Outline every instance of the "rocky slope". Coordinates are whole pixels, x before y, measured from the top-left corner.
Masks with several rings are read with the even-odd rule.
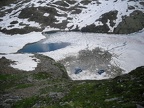
[[[126,34],[136,32],[144,28],[144,4],[143,0],[71,0],[37,0],[1,0],[0,3],[0,11],[1,9],[0,18],[0,31],[4,33],[11,34],[19,34],[17,33],[24,34],[33,31],[42,31],[47,28],[55,28],[69,30],[79,30],[85,32],[111,33],[124,33]]]
[[[127,74],[112,79],[96,81],[71,81],[67,76],[62,65],[47,57],[40,55],[34,55],[38,58],[45,63],[39,64],[38,68],[39,68],[39,72],[23,72],[19,70],[11,69],[12,71],[9,73],[4,73],[2,72],[9,69],[9,63],[13,63],[5,58],[0,58],[0,65],[5,65],[5,67],[0,69],[0,84],[1,82],[0,91],[0,107],[3,108],[74,108],[78,107],[85,108],[105,108],[106,106],[109,108],[115,107],[116,108],[142,108],[144,105],[144,67],[140,67]],[[44,66],[48,63],[55,67],[52,72],[49,66]],[[45,67],[43,70],[39,67]],[[19,72],[16,75],[15,72]],[[57,72],[57,75],[54,73]]]

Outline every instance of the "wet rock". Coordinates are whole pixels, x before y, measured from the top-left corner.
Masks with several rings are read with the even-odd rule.
[[[109,102],[118,100],[120,98],[112,98],[108,99],[105,99],[105,102]]]

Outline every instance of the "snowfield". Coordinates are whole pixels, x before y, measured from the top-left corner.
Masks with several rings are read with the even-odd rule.
[[[108,19],[106,23],[110,29],[109,32],[113,32],[114,28],[121,22],[123,17],[125,16],[129,16],[133,11],[138,10],[143,12],[144,9],[140,2],[143,2],[143,0],[136,0],[138,1],[132,0],[98,0],[92,1],[88,3],[87,2],[83,0],[79,0],[73,1],[75,3],[70,3],[69,0],[63,1],[62,2],[61,0],[62,4],[57,3],[57,2],[61,2],[58,0],[31,0],[30,2],[25,0],[21,1],[18,1],[15,3],[8,6],[3,6],[5,7],[0,8],[1,12],[4,12],[5,14],[4,16],[0,16],[0,19],[3,21],[0,21],[0,25],[1,29],[5,29],[10,30],[16,28],[21,28],[21,29],[27,26],[41,28],[42,24],[39,22],[34,21],[29,19],[30,18],[19,18],[19,16],[22,10],[26,8],[30,8],[35,7],[33,8],[42,7],[47,7],[51,8],[51,7],[55,9],[59,15],[56,15],[54,16],[57,21],[56,21],[52,23],[58,24],[62,24],[62,22],[67,22],[65,29],[74,29],[77,27],[80,29],[88,25],[95,24],[96,26],[103,25],[102,21],[100,21],[100,18],[106,13],[113,11],[117,11],[117,15],[115,20],[114,18],[113,21],[115,24],[114,26],[110,25],[110,20]],[[48,18],[52,13],[48,13],[43,10],[42,15],[42,17],[46,17]],[[13,21],[17,21],[15,25],[13,22]],[[63,6],[63,4],[65,4],[68,6]],[[47,25],[47,27],[52,27],[49,25]],[[128,9],[131,7],[132,7],[132,9]],[[10,12],[8,11],[11,10]]]
[[[40,40],[43,39],[43,44],[50,43],[60,43],[65,42],[70,43],[70,45],[64,48],[58,49],[53,51],[41,53],[42,54],[51,57],[57,61],[59,61],[63,60],[68,57],[74,56],[76,57],[78,56],[80,51],[83,50],[92,50],[99,47],[100,48],[104,51],[108,51],[112,56],[110,63],[110,65],[113,65],[118,67],[122,69],[123,74],[127,73],[136,68],[136,67],[143,66],[144,64],[144,31],[140,31],[142,32],[125,35],[104,34],[87,33],[75,32],[59,32],[51,34],[46,34],[46,38],[39,32],[35,32],[27,34],[22,36],[18,35],[14,36],[5,36],[7,35],[1,33],[0,38],[0,57],[1,57],[5,56],[6,58],[16,62],[12,65],[11,66],[15,68],[28,71],[33,70],[34,70],[37,65],[38,61],[39,63],[40,61],[32,57],[34,55],[32,54],[25,54],[27,53],[21,54],[20,54],[15,53],[25,45],[29,43],[32,43]],[[96,80],[109,78],[113,76],[108,75],[105,73],[101,74],[101,75],[93,73],[89,70],[85,70],[79,74],[73,74],[67,64],[63,64],[65,65],[69,75],[73,80],[79,80],[92,79]]]

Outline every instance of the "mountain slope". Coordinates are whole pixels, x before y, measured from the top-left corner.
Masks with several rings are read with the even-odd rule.
[[[12,4],[7,5],[9,3],[4,3],[4,1],[0,2],[8,6],[1,6],[0,11],[1,9],[0,18],[0,31],[4,33],[11,34],[19,34],[17,33],[24,34],[33,31],[42,31],[47,28],[55,28],[69,30],[80,30],[84,32],[92,32],[109,33],[107,32],[114,33],[126,33],[126,34],[138,31],[144,28],[144,4],[143,0],[72,0],[74,1],[68,0],[61,0],[63,1],[57,0],[20,0],[13,0]]]
[[[40,59],[45,63],[44,64],[40,64],[39,65],[38,72],[23,72],[9,67],[9,64],[13,61],[10,61],[5,58],[0,59],[0,65],[5,66],[0,69],[1,74],[0,75],[0,80],[1,84],[0,89],[0,107],[3,108],[74,108],[78,107],[85,108],[106,108],[106,106],[109,108],[115,107],[118,108],[141,108],[138,106],[144,106],[144,76],[143,71],[144,73],[144,66],[137,68],[128,74],[116,77],[117,78],[112,79],[96,81],[72,81],[67,77],[66,72],[62,69],[64,69],[64,67],[53,60],[47,57],[40,55],[35,55]],[[54,68],[53,72],[48,68],[51,68],[45,65],[43,65],[49,63],[57,68]],[[2,74],[2,72],[9,69],[13,70],[11,72],[6,74],[6,73]],[[43,71],[45,70],[40,68],[42,66],[44,66],[46,70],[47,69],[50,71]],[[59,73],[55,74],[55,70],[56,72],[58,68],[59,70],[60,69]],[[15,72],[19,72],[16,75]]]

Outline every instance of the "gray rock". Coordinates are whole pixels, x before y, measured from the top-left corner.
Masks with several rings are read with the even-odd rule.
[[[50,92],[49,95],[49,97],[53,98],[60,99],[64,97],[64,93],[60,92]]]
[[[138,104],[136,104],[136,108],[144,108],[144,107]]]
[[[118,100],[120,98],[114,97],[116,98],[105,99],[105,102],[108,102]]]

